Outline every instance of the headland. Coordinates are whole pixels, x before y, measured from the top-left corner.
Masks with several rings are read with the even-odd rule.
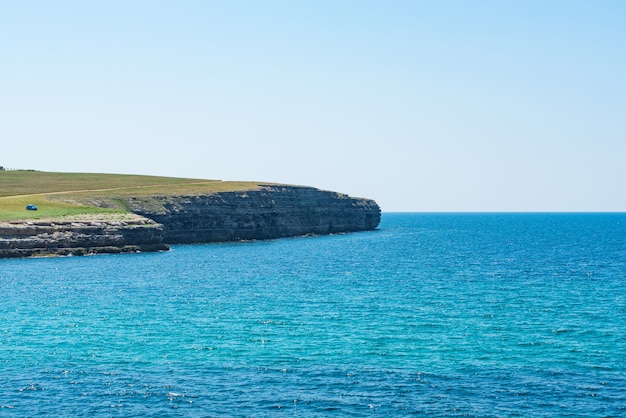
[[[309,235],[321,235],[374,230],[380,222],[380,209],[375,201],[311,187],[251,182],[241,182],[130,175],[80,173],[52,173],[33,171],[0,171],[0,258],[156,251],[168,250],[170,244],[203,243],[271,239]],[[38,210],[26,210],[27,205],[32,205]]]

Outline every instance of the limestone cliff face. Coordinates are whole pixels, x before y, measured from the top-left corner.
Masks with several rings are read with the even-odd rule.
[[[286,186],[265,186],[260,189],[247,191],[217,193],[208,195],[184,196],[166,196],[154,198],[159,203],[147,205],[142,201],[130,199],[126,202],[133,212],[162,224],[164,229],[164,240],[169,244],[271,239],[312,234],[325,234],[362,231],[375,229],[379,225],[381,215],[379,206],[371,199],[353,198],[343,194],[306,187]]]
[[[167,250],[168,244],[185,243],[202,243],[247,240],[258,240],[314,234],[319,235],[370,230],[375,229],[379,224],[381,215],[379,207],[373,200],[349,197],[343,194],[306,187],[272,185],[246,191],[213,193],[204,195],[131,197],[118,199],[134,214],[103,214],[51,220],[12,222],[0,223],[0,258],[57,255],[80,255],[87,254]],[[111,205],[105,201],[98,201],[103,206]]]
[[[92,217],[83,219],[24,222],[0,223],[0,258],[63,255],[81,255],[101,253],[112,253],[167,250],[168,246],[163,241],[164,234],[162,226],[150,220],[136,216],[120,220],[116,217],[101,215],[96,218]]]

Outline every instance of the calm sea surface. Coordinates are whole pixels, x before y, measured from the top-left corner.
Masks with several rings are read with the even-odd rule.
[[[0,261],[0,416],[367,416],[371,415],[496,416],[626,416],[626,214],[384,214],[379,230],[365,233],[244,243],[178,246],[165,253]]]

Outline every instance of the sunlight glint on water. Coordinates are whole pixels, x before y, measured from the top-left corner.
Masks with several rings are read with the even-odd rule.
[[[0,261],[0,414],[33,415],[168,415],[177,409],[186,416],[229,415],[404,415],[408,414],[525,416],[559,414],[617,416],[626,414],[626,214],[384,214],[380,230],[365,233],[248,243],[178,246],[168,253]]]

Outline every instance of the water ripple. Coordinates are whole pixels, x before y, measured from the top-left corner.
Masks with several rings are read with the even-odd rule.
[[[23,416],[169,416],[297,415],[302,416],[425,415],[444,416],[537,416],[553,415],[626,416],[626,215],[453,214],[385,214],[379,232],[234,244],[178,246],[168,253],[25,260],[0,260],[0,411]]]

